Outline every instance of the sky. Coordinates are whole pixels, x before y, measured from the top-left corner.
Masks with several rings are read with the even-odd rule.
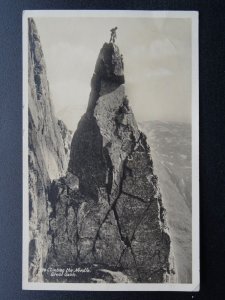
[[[103,44],[109,41],[111,27],[118,26],[116,43],[124,57],[125,89],[133,111],[138,122],[154,120],[182,122],[191,122],[191,18],[170,18],[110,17],[36,17],[34,19],[39,33],[47,69],[47,75],[49,83],[51,96],[56,116],[64,121],[69,129],[75,130],[81,116],[85,113],[91,89],[90,84],[98,54]]]

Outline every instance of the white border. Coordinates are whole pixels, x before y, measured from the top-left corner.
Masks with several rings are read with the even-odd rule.
[[[198,12],[194,11],[124,11],[120,10],[116,11],[99,10],[42,10],[30,11],[23,11],[23,227],[22,276],[22,288],[26,290],[64,290],[107,291],[199,291],[200,287],[199,252],[199,77],[198,68],[199,64],[198,49]],[[114,284],[107,283],[103,284],[97,283],[40,283],[28,282],[28,276],[29,218],[28,183],[28,25],[27,18],[32,17],[106,17],[116,17],[131,18],[135,17],[144,18],[190,18],[192,21],[192,204],[193,208],[192,213],[192,284],[187,284],[177,283],[171,284],[165,283],[161,284],[141,283],[112,283]]]

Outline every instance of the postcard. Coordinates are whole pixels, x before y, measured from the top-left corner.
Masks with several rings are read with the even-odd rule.
[[[165,291],[199,291],[199,148],[198,49],[198,13],[193,11],[44,11],[24,11],[23,16],[23,289],[40,290]]]

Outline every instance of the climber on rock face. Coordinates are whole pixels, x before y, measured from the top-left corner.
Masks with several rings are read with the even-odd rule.
[[[116,33],[117,27],[116,27],[114,28],[113,28],[109,31],[111,31],[110,43],[113,42],[111,43],[115,43],[115,40],[117,36],[116,37]]]
[[[123,99],[123,106],[127,109],[125,110],[129,110],[129,101],[127,95],[125,95]]]
[[[124,69],[124,68],[123,55],[121,53],[121,61],[122,69]]]

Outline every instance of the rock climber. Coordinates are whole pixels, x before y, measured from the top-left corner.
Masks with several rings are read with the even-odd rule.
[[[122,69],[124,69],[124,68],[123,55],[121,53],[121,61]]]
[[[116,33],[117,27],[116,27],[114,28],[113,28],[110,30],[111,32],[110,42],[115,43],[115,40],[117,36],[116,37]]]
[[[130,112],[129,105],[129,101],[127,96],[125,95],[123,99],[123,103],[122,104],[119,108],[118,113],[116,117],[116,121],[117,127],[116,132],[118,133],[119,128],[120,126],[124,126],[128,130],[130,129],[129,120],[129,116],[128,116]]]

